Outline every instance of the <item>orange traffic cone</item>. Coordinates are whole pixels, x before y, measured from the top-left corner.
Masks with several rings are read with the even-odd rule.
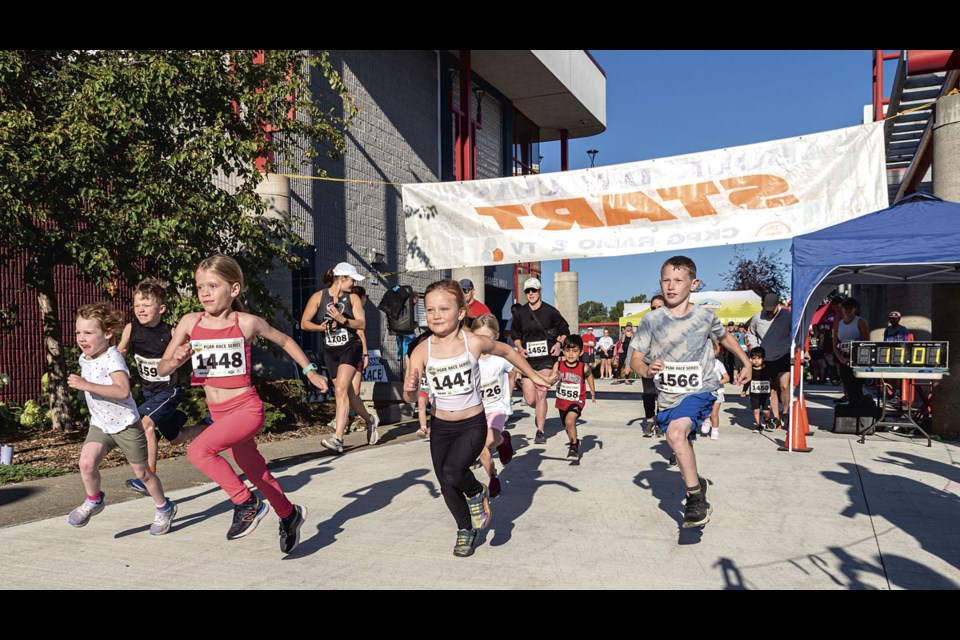
[[[787,436],[782,446],[778,447],[779,451],[809,452],[813,449],[806,446],[806,437],[809,426],[805,404],[803,402],[803,396],[801,393],[799,399],[793,403],[791,410],[791,417]]]
[[[803,422],[805,427],[805,436],[813,436],[814,434],[810,428],[804,394],[800,392],[798,402],[800,403],[803,418]]]

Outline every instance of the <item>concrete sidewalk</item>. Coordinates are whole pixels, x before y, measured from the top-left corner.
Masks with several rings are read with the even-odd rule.
[[[249,538],[226,541],[232,509],[221,489],[207,482],[168,492],[180,509],[172,531],[164,537],[149,536],[153,504],[146,498],[111,503],[82,530],[66,525],[67,509],[55,517],[0,529],[5,588],[197,588],[201,589],[344,588],[476,588],[485,574],[501,589],[603,588],[804,589],[960,588],[960,446],[880,433],[859,444],[853,436],[828,433],[836,387],[815,388],[807,397],[815,437],[807,439],[814,452],[788,454],[775,450],[784,433],[758,435],[750,430],[747,406],[729,385],[719,441],[699,440],[696,447],[701,474],[712,482],[707,495],[715,510],[706,529],[681,530],[683,485],[664,440],[641,438],[638,416],[642,414],[639,386],[598,381],[599,403],[587,405],[580,429],[583,455],[579,464],[565,461],[565,442],[555,410],[551,408],[546,446],[532,445],[533,421],[529,411],[509,427],[519,452],[502,473],[503,495],[492,501],[493,519],[471,559],[452,557],[456,527],[438,492],[427,443],[409,435],[416,425],[394,428],[377,447],[360,447],[341,457],[320,454],[317,438],[285,442],[282,456],[271,445],[264,448],[285,491],[310,510],[299,550],[287,557],[278,550],[277,521],[272,513]],[[37,495],[16,485],[0,488],[5,510]],[[73,486],[71,508],[83,495]]]

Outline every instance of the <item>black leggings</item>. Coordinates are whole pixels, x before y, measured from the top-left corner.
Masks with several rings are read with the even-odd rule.
[[[465,496],[474,496],[482,491],[483,486],[476,478],[470,468],[481,452],[485,445],[487,434],[486,415],[482,412],[477,415],[460,421],[448,421],[435,417],[431,417],[430,436],[430,449],[433,464],[446,505],[455,519],[459,529],[472,529],[471,519]]]
[[[643,401],[645,416],[648,420],[656,417],[656,404],[658,395],[653,378],[642,378],[643,392]]]

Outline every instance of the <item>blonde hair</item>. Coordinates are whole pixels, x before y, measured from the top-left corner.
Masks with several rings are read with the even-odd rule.
[[[231,285],[236,284],[240,284],[240,294],[242,295],[246,290],[242,269],[234,258],[218,253],[210,256],[201,261],[197,267],[196,272],[202,271],[206,271],[214,274],[221,278]],[[239,297],[232,299],[232,310],[246,312],[245,306]]]
[[[499,323],[493,314],[484,314],[474,319],[471,325],[471,330],[475,332],[480,328],[485,328],[492,332],[494,341],[495,340],[499,339]]]
[[[465,295],[461,286],[456,280],[449,279],[432,282],[426,289],[424,295],[424,300],[431,293],[435,291],[441,291],[449,294],[453,296],[459,309],[466,309]],[[466,315],[460,322],[460,327],[463,326]]]
[[[77,319],[82,318],[88,320],[93,319],[97,320],[102,331],[106,334],[111,334],[110,343],[115,344],[119,339],[124,327],[124,318],[123,313],[113,307],[109,304],[104,302],[99,302],[80,306],[77,311]]]

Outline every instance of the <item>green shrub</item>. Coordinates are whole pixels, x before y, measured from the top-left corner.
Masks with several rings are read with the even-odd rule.
[[[0,485],[25,481],[39,478],[60,476],[71,472],[69,470],[53,468],[54,467],[34,467],[26,465],[15,465],[0,465]]]
[[[28,400],[24,405],[20,417],[20,426],[25,429],[44,429],[50,427],[51,423],[48,408],[41,405],[35,400]]]
[[[266,402],[263,403],[265,414],[263,431],[271,431],[282,425],[287,418],[284,412],[275,406]]]

